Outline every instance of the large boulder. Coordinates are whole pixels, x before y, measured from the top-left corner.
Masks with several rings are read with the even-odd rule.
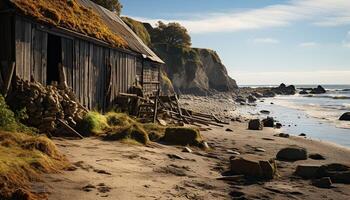
[[[274,159],[264,160],[251,156],[243,156],[239,157],[235,157],[230,160],[231,168],[231,172],[234,174],[240,175],[244,175],[250,178],[258,178],[269,179],[273,179],[277,172],[277,167],[276,163]]]
[[[347,112],[343,114],[339,119],[339,120],[346,121],[350,121],[350,112]]]
[[[161,139],[166,143],[176,145],[187,145],[200,146],[203,142],[203,140],[199,131],[195,129],[189,128],[168,128],[165,130],[165,134],[163,138]]]
[[[322,94],[326,93],[326,91],[320,84],[317,88],[313,88],[310,93],[313,94]]]
[[[252,119],[254,120],[250,120],[248,125],[248,129],[251,130],[263,130],[263,123],[258,119]]]
[[[292,85],[286,86],[286,85],[282,83],[281,85],[280,83],[280,86],[276,88],[273,88],[272,91],[278,94],[283,95],[292,95],[296,94],[296,89],[294,85]]]
[[[270,117],[266,117],[268,118],[262,120],[264,127],[274,127],[274,118]]]
[[[298,165],[294,174],[301,177],[305,179],[315,178],[319,176],[318,173],[319,170],[321,166],[319,165],[311,165],[301,164],[303,165]]]
[[[296,146],[289,146],[291,147],[284,148],[279,151],[276,156],[277,159],[280,160],[289,161],[306,160],[307,158],[307,150],[304,148]]]

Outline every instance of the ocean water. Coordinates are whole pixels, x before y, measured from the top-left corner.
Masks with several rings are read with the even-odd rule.
[[[313,139],[330,142],[345,146],[350,147],[350,121],[339,121],[339,117],[346,112],[350,112],[350,85],[323,85],[327,92],[328,93],[316,95],[301,95],[297,94],[292,96],[279,96],[272,98],[268,98],[263,102],[258,102],[256,107],[251,107],[245,108],[253,115],[257,115],[260,110],[268,110],[272,113],[269,114],[284,125],[281,132],[297,135],[304,132],[309,137]],[[296,88],[310,88],[317,87],[317,85],[296,85]]]

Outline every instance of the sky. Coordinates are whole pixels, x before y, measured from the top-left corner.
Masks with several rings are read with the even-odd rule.
[[[278,84],[283,82],[289,84],[350,84],[350,0],[210,0],[120,0],[124,7],[121,15],[129,16],[155,25],[160,20],[164,22],[178,22],[187,28],[192,38],[193,47],[208,48],[216,50],[228,71],[229,75],[237,81],[239,85],[251,85]]]

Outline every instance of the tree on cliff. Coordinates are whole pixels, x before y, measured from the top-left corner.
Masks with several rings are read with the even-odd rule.
[[[121,3],[120,4],[119,0],[91,0],[94,2],[110,10],[111,11],[116,12],[118,16],[119,16],[123,7]]]
[[[153,29],[151,36],[152,42],[154,44],[167,44],[173,46],[177,46],[190,47],[191,45],[191,38],[187,31],[185,27],[182,26],[178,23],[172,23],[166,24],[160,21],[159,21],[157,27]]]

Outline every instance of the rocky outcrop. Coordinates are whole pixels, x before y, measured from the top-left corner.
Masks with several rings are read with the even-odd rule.
[[[277,167],[276,163],[274,159],[264,160],[250,156],[241,156],[243,157],[238,157],[230,159],[231,169],[231,173],[239,175],[243,175],[249,178],[252,178],[273,179],[277,172]]]
[[[326,91],[320,84],[317,88],[313,88],[310,93],[313,94],[322,94],[326,93]]]
[[[280,85],[280,86],[276,88],[272,88],[272,91],[277,94],[282,95],[292,95],[296,94],[296,89],[294,85],[291,85],[287,86],[283,83],[281,84]]]
[[[250,120],[248,125],[248,129],[251,130],[263,130],[263,128],[264,124],[258,119],[252,119],[254,120]]]

